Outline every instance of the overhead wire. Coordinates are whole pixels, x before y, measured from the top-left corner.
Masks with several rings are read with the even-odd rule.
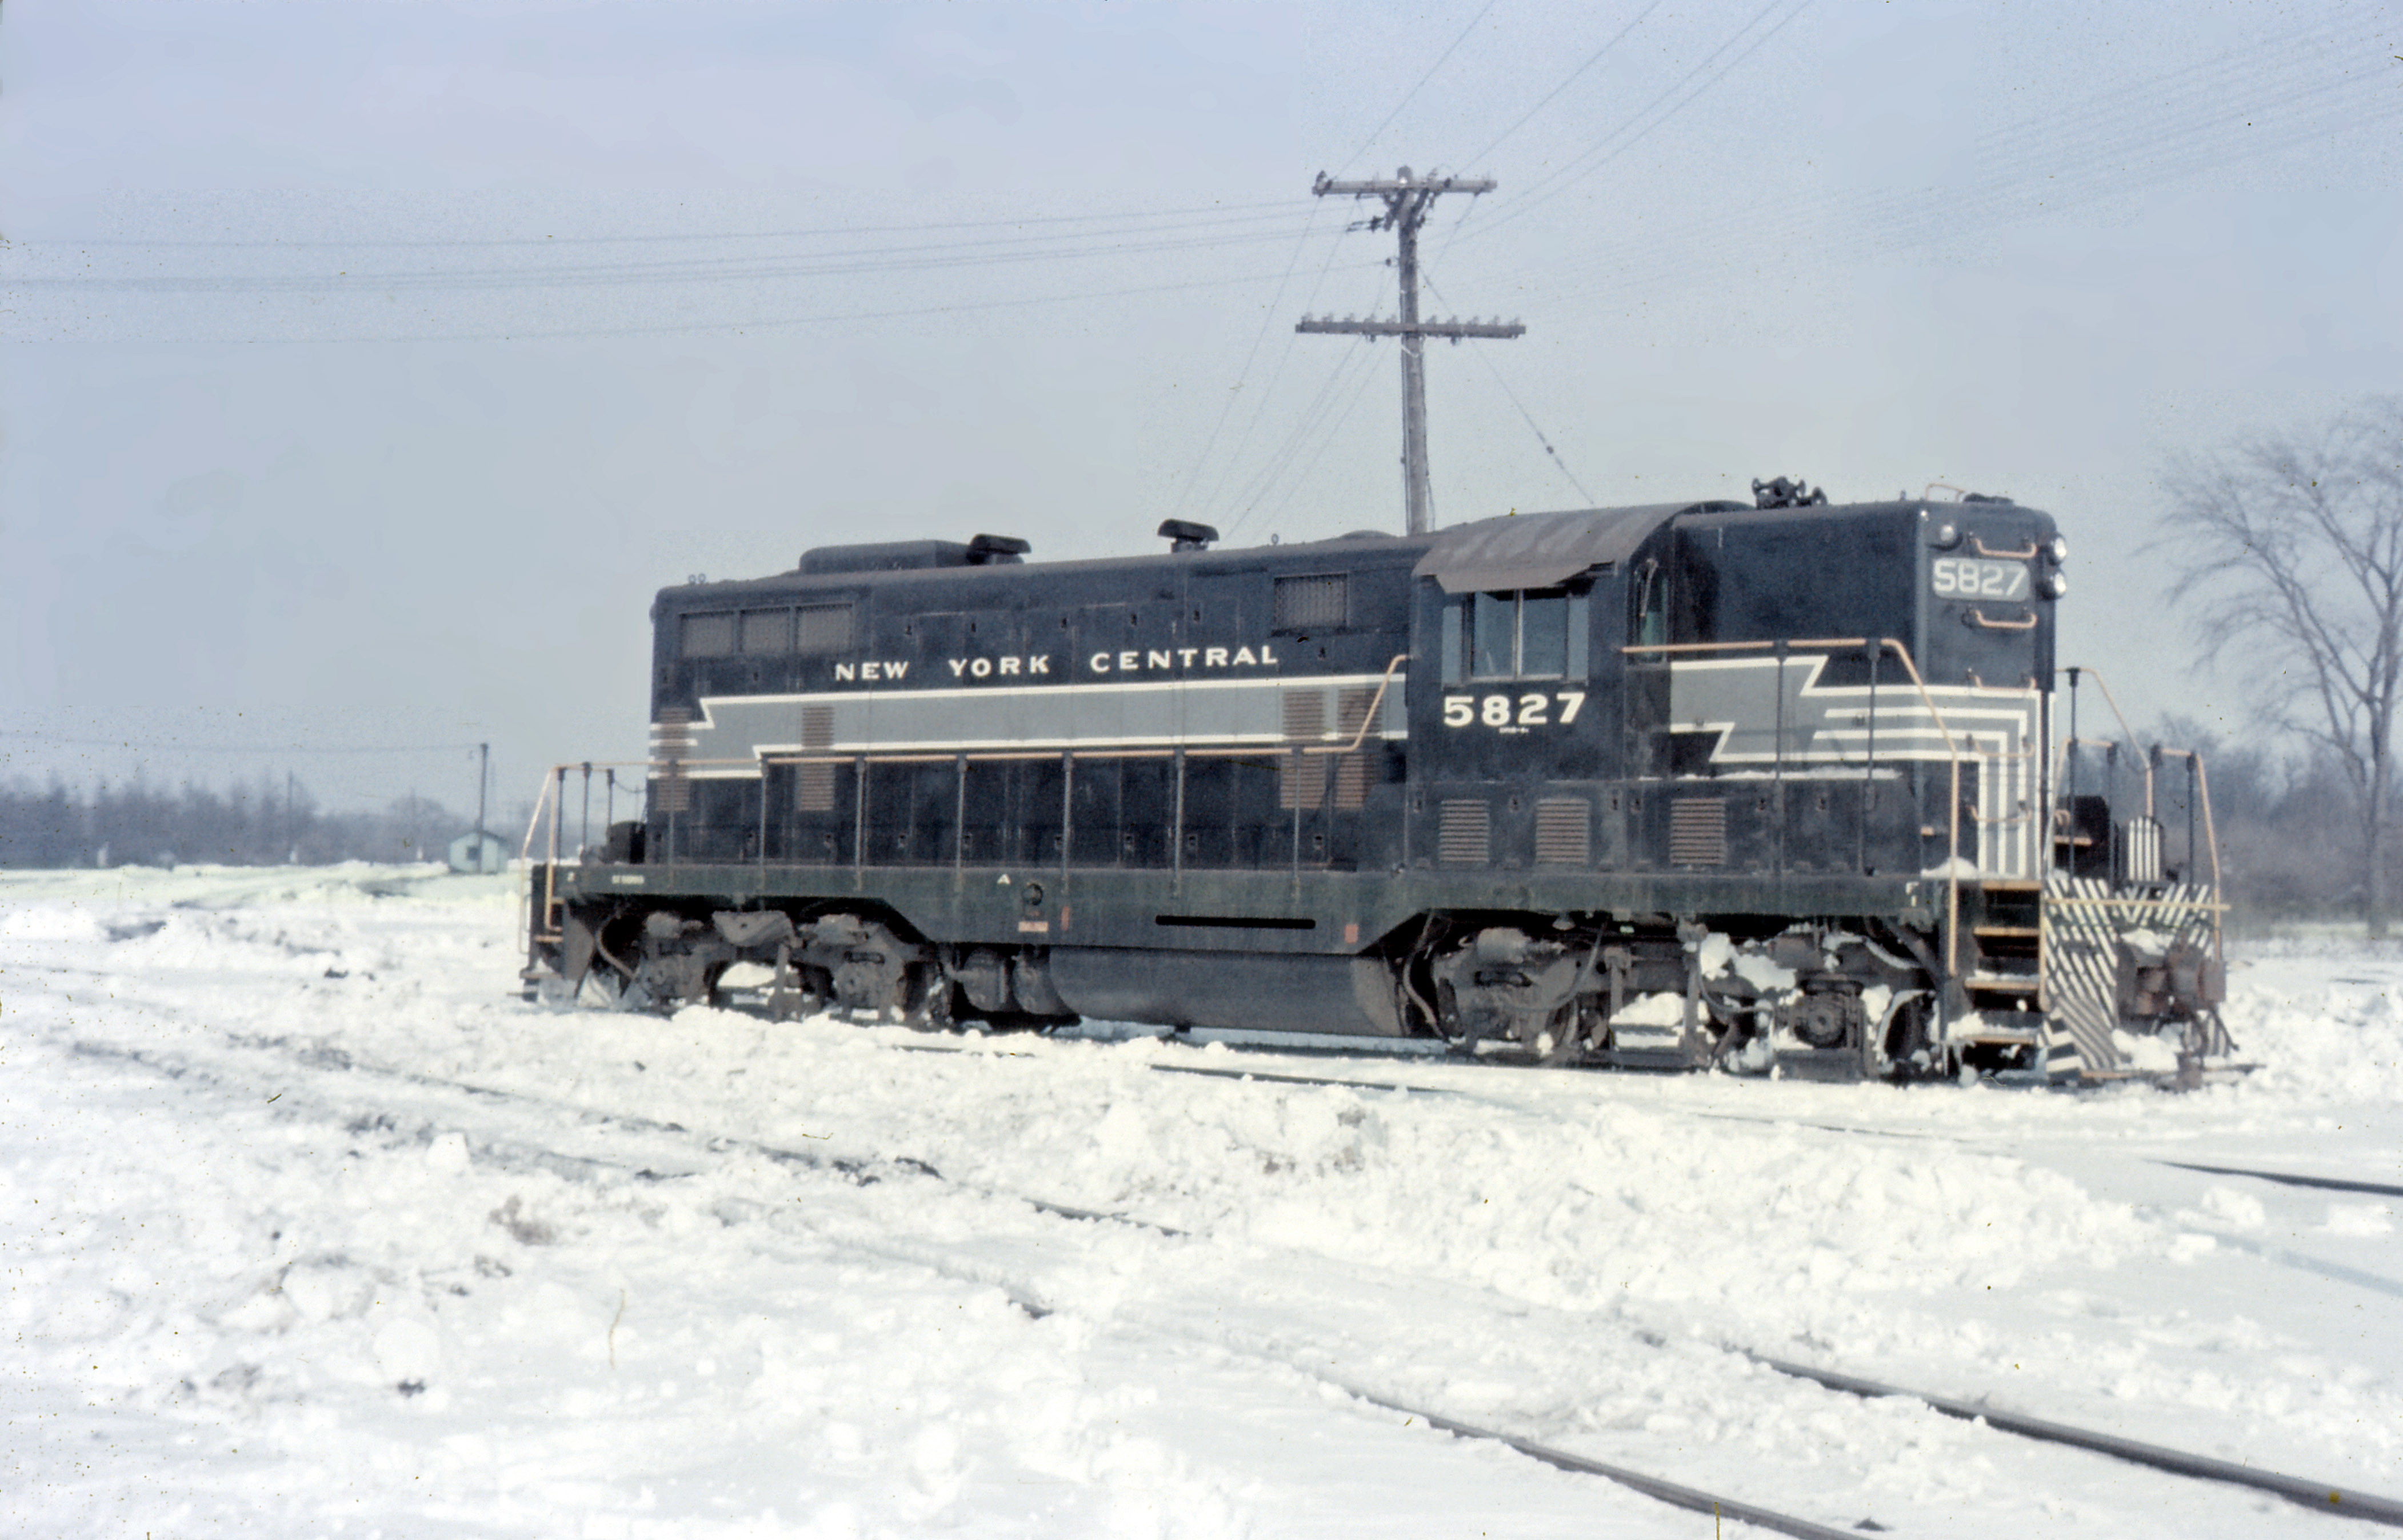
[[[1295,349],[1299,333],[1288,329],[1269,379],[1257,396],[1235,446],[1223,462],[1202,506],[1205,510],[1216,508],[1219,493],[1234,465],[1238,464],[1261,423]],[[1330,272],[1340,245],[1331,245],[1301,309],[1305,314],[1313,308]],[[1382,272],[1382,261],[1368,265]]]
[[[1937,201],[1909,190],[1889,191],[1859,204],[1858,218],[1885,229],[1887,240],[1915,244],[1933,225],[2007,214],[2035,189],[2054,209],[2128,187],[2157,186],[2203,169],[2269,154],[2321,133],[2359,129],[2403,113],[2403,102],[2368,100],[2384,81],[2367,76],[2332,83],[2325,68],[2340,40],[2325,26],[2266,41],[2132,87],[2116,86],[2085,110],[2007,126],[2023,132],[1990,132],[1977,145],[1988,163],[1979,180]],[[2147,158],[2153,163],[2130,176],[2125,163]],[[2299,105],[2300,116],[2279,124],[2278,116]],[[2056,132],[2082,121],[2075,138]]]
[[[1233,387],[1229,389],[1204,443],[1193,471],[1184,479],[1171,517],[1181,518],[1193,491],[1211,460],[1219,437],[1248,380],[1251,368],[1271,326],[1274,324],[1285,291],[1307,244],[1308,228],[1298,242],[1263,315],[1261,326],[1254,337]],[[1320,207],[1314,199],[1311,215],[1313,224]],[[1330,264],[1338,246],[1330,243],[1328,256]]]
[[[1594,501],[1592,495],[1575,476],[1563,459],[1537,423],[1529,410],[1509,385],[1489,350],[1472,350],[1485,365],[1505,395],[1517,409],[1552,464],[1589,505]],[[1430,277],[1424,277],[1429,289],[1442,298]]]
[[[597,287],[757,282],[1110,257],[1306,240],[1312,227],[1308,221],[1271,230],[1203,235],[1177,233],[1196,227],[1168,227],[1074,245],[1048,236],[885,247],[865,247],[774,258],[713,258],[516,268],[391,270],[329,273],[12,274],[5,280],[7,287],[145,293],[313,293],[333,288],[363,292]]]
[[[1660,7],[1663,0],[1652,0],[1636,16],[1574,69],[1531,108],[1465,163],[1474,165],[1481,162],[1496,148],[1515,133],[1610,52]]]
[[[507,327],[476,331],[348,336],[313,334],[303,338],[247,336],[207,340],[237,345],[271,345],[343,341],[446,343],[450,342],[582,340],[717,332],[742,333],[824,324],[941,316],[1248,285],[1277,276],[1270,272],[1237,277],[1125,286],[1112,289],[1079,289],[1063,293],[920,306],[740,318],[698,318],[620,326]],[[1348,264],[1343,271],[1358,271],[1382,264]]]
[[[1352,391],[1340,413],[1337,414],[1319,437],[1315,448],[1267,516],[1272,521],[1281,515],[1302,488],[1308,485],[1318,464],[1327,450],[1341,436],[1343,428],[1366,394],[1369,382],[1374,377],[1374,369],[1362,369],[1356,378]]]
[[[2032,203],[2048,215],[2106,197],[2124,197],[2219,167],[2274,154],[2331,132],[2352,132],[2403,117],[2403,99],[2371,104],[2359,99],[2378,81],[2366,79],[2331,88],[2312,67],[2343,41],[2329,26],[2313,26],[2234,49],[2147,82],[2114,83],[2080,108],[2000,125],[1980,137],[1980,144],[2007,146],[2014,154],[1976,180],[1956,187],[1884,190],[1825,206],[1821,238],[1785,243],[1824,264],[1864,260],[2027,217]],[[1717,241],[1748,226],[1751,216],[1739,214],[1664,230],[1621,246],[1594,252],[1597,281],[1551,289],[1555,300],[1640,292],[1673,284],[1688,285],[1758,264],[1759,243]],[[2053,120],[2088,125],[2081,139],[2048,143],[2043,132]],[[2277,111],[2308,101],[2316,110],[2280,125]],[[1694,248],[1728,247],[1716,260],[1695,260]],[[2266,82],[2271,94],[2244,99],[2243,86]],[[2113,169],[2149,157],[2146,169],[2132,173]]]
[[[1337,168],[1340,174],[1361,159],[1439,71],[1497,5],[1499,0],[1487,0],[1356,149]],[[1232,451],[1219,465],[1202,506],[1204,512],[1214,509],[1234,465],[1241,460],[1266,411],[1294,349],[1294,336],[1289,333],[1266,384],[1257,394]],[[1276,317],[1275,307],[1281,300],[1286,284],[1281,278],[1277,293],[1240,371],[1237,382],[1205,443],[1201,463],[1181,490],[1177,506],[1180,511],[1209,464],[1218,437],[1248,379],[1260,345]],[[1303,306],[1305,314],[1314,305],[1340,247],[1332,246]],[[1271,454],[1268,472],[1272,475],[1285,462],[1278,451]],[[1257,504],[1256,497],[1235,519],[1238,526]],[[1299,261],[1301,247],[1297,244],[1295,262]],[[1240,491],[1235,501],[1243,502]]]
[[[10,244],[33,248],[51,246],[221,249],[418,249],[527,247],[544,249],[578,245],[612,245],[817,238],[884,233],[911,233],[947,229],[1021,229],[1030,226],[1104,223],[1117,220],[1137,221],[1202,214],[1245,214],[1254,211],[1290,211],[1290,201],[1281,200],[1240,204],[1220,203],[1105,214],[1013,216],[985,220],[929,221],[885,225],[849,225],[785,229],[648,233],[635,235],[410,238],[206,240],[165,240],[154,238],[42,238],[14,240]]]
[[[1368,376],[1375,351],[1372,347],[1363,346],[1339,354],[1327,377],[1265,464],[1245,481],[1234,499],[1242,507],[1225,532],[1229,538],[1248,522],[1288,467],[1295,462],[1331,409],[1340,386],[1355,383]]]
[[[1339,175],[1360,160],[1493,8],[1498,0],[1489,0],[1484,6],[1373,131],[1338,169]]]
[[[1481,239],[1546,202],[1633,147],[1771,40],[1812,4],[1813,0],[1770,0],[1762,8],[1678,79],[1569,162],[1539,179],[1526,193],[1483,224],[1471,239]],[[1739,44],[1780,6],[1791,6],[1782,17],[1715,69],[1712,63]]]

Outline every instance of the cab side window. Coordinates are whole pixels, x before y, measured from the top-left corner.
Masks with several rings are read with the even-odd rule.
[[[1587,595],[1562,589],[1473,593],[1447,604],[1442,617],[1443,677],[1448,684],[1465,680],[1582,677],[1587,672]]]
[[[1667,599],[1665,575],[1659,562],[1646,562],[1636,573],[1632,587],[1631,641],[1637,646],[1661,645],[1667,642]]]

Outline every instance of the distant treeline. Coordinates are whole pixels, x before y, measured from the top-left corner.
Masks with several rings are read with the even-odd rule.
[[[21,783],[0,784],[0,867],[38,868],[118,866],[326,864],[354,859],[386,863],[443,858],[450,839],[469,829],[472,820],[423,797],[398,799],[381,811],[331,813],[319,809],[303,784],[272,779],[222,792],[188,784],[173,792],[143,784],[102,784],[85,794],[55,782],[39,790]],[[512,848],[515,838],[496,829]]]
[[[2209,807],[2216,825],[2224,898],[2232,905],[2231,924],[2239,928],[2292,920],[2358,920],[2365,898],[2364,840],[2357,801],[2334,754],[2264,735],[2242,744],[2174,717],[2158,730],[2158,742],[2198,749],[2204,760]],[[2183,864],[2188,772],[2184,763],[2169,757],[2156,770],[2157,811],[2164,827],[2165,853],[2173,867]],[[2130,756],[2116,792],[2123,806],[2141,805],[2140,760]],[[2197,877],[2209,875],[2207,844],[2200,843]],[[2391,893],[2403,871],[2390,869]]]

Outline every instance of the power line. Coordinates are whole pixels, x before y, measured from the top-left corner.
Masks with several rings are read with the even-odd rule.
[[[1478,350],[1478,355],[1486,365],[1497,383],[1522,417],[1553,465],[1590,506],[1594,502],[1593,496],[1574,475],[1525,406],[1516,395],[1488,352]],[[1438,292],[1430,277],[1426,282],[1431,292]]]
[[[1499,0],[1490,0],[1444,50],[1378,126],[1339,168],[1339,172],[1346,171],[1360,159],[1401,113],[1491,11]]]
[[[1319,423],[1340,384],[1354,377],[1366,378],[1369,351],[1364,348],[1354,354],[1339,355],[1325,381],[1261,468],[1256,472],[1239,488],[1234,500],[1242,505],[1241,510],[1226,529],[1226,537],[1230,538],[1249,520]]]
[[[1490,13],[1499,0],[1488,0],[1373,131],[1338,169],[1346,169],[1358,160],[1391,125]],[[1274,306],[1281,301],[1293,264],[1289,262],[1286,278],[1281,278],[1270,315],[1264,317],[1262,331],[1257,336],[1239,374],[1238,381],[1204,446],[1202,460],[1205,465],[1243,383],[1273,316]],[[1230,465],[1243,452],[1257,424],[1293,348],[1292,337],[1289,333],[1268,383],[1264,388],[1227,464]],[[1337,252],[1332,246],[1304,307],[1305,312],[1313,305]],[[1224,484],[1226,471],[1222,468],[1204,505],[1205,509],[1215,504],[1218,488]],[[1199,465],[1194,477],[1188,479],[1176,506],[1181,510],[1201,472]],[[1301,246],[1298,243],[1294,261],[1299,262]],[[1248,517],[1251,508],[1247,506],[1243,517]],[[1313,221],[1317,205],[1313,204]]]
[[[1269,305],[1264,307],[1262,323],[1240,368],[1235,385],[1229,390],[1203,446],[1192,475],[1186,477],[1171,516],[1181,519],[1187,504],[1202,473],[1209,465],[1218,438],[1248,378],[1253,362],[1275,320],[1286,286],[1307,243],[1309,229],[1305,228],[1302,237],[1299,239]],[[1314,225],[1319,205],[1312,204],[1312,221]],[[1339,246],[1330,243],[1329,262]]]
[[[1281,515],[1298,493],[1307,485],[1325,453],[1340,436],[1343,428],[1364,396],[1374,372],[1364,369],[1359,372],[1343,408],[1319,438],[1308,460],[1268,514],[1271,520]]]
[[[778,259],[713,258],[516,268],[387,270],[287,274],[231,273],[20,275],[6,279],[7,287],[165,294],[313,293],[330,289],[364,292],[594,287],[785,280],[1090,258],[1112,257],[1273,243],[1313,233],[1308,223],[1271,230],[1200,236],[1176,235],[1177,226],[1133,233],[1149,239],[1109,238],[1108,242],[1069,245],[1049,236],[797,254]]]
[[[1406,531],[1413,535],[1430,533],[1434,523],[1427,452],[1424,377],[1424,345],[1428,337],[1513,339],[1524,334],[1522,324],[1470,321],[1422,322],[1418,310],[1419,267],[1416,239],[1434,200],[1449,191],[1480,195],[1495,187],[1493,179],[1444,175],[1414,176],[1406,166],[1392,179],[1338,182],[1322,173],[1313,186],[1314,195],[1380,199],[1387,212],[1368,221],[1369,229],[1390,229],[1397,237],[1398,320],[1390,321],[1302,317],[1295,331],[1398,338],[1402,369],[1403,454]]]
[[[823,324],[937,316],[1243,285],[1259,283],[1277,275],[1263,273],[1233,278],[1131,286],[1106,290],[1082,289],[1066,293],[926,306],[722,320],[691,320],[618,327],[515,328],[496,331],[356,336],[312,336],[301,338],[224,338],[205,340],[237,345],[270,345],[338,341],[378,342],[435,342],[589,340],[646,336],[686,335],[701,332],[742,332]],[[1344,271],[1383,267],[1382,263],[1346,264]]]
[[[1654,0],[1591,55],[1590,55],[1523,115],[1469,160],[1471,163],[1486,161],[1493,151],[1533,118],[1571,85],[1614,49],[1660,5],[1663,0]]]
[[[1084,224],[1156,219],[1200,214],[1230,214],[1289,209],[1289,202],[1280,201],[1241,204],[1212,204],[1104,215],[1034,215],[974,221],[938,221],[890,225],[836,226],[809,229],[604,236],[379,239],[165,240],[151,238],[49,238],[12,241],[19,247],[234,249],[451,249],[521,247],[543,249],[577,245],[608,245],[814,238],[881,233],[910,233],[947,229],[1014,229],[1038,225]]]
[[[1772,0],[1672,85],[1565,165],[1539,179],[1525,198],[1485,223],[1470,240],[1481,239],[1545,202],[1632,147],[1743,62],[1807,8],[1813,0],[1795,0],[1787,13],[1714,71],[1712,62],[1735,47],[1785,0]],[[1706,69],[1712,73],[1695,84]]]
[[[1215,507],[1229,474],[1241,460],[1263,419],[1295,348],[1295,335],[1288,330],[1269,379],[1257,394],[1235,445],[1224,460],[1202,506],[1205,511]],[[1305,312],[1314,305],[1334,265],[1334,260],[1341,246],[1332,244],[1303,304]],[[1273,322],[1273,314],[1264,320],[1264,325]]]
[[[2403,101],[2368,102],[2367,91],[2384,82],[2367,76],[2332,88],[2313,69],[2325,45],[2342,41],[2327,28],[2310,28],[2263,41],[2146,82],[2118,83],[2067,112],[1998,126],[1979,142],[2012,147],[2035,144],[1981,178],[1954,188],[1877,191],[1824,210],[1828,233],[1819,241],[1787,243],[1824,262],[1856,261],[2107,197],[2119,198],[2217,167],[2278,153],[2326,133],[2354,132],[2403,117]],[[1556,299],[1623,294],[1703,282],[1758,263],[1757,242],[1729,255],[1726,240],[1752,227],[1753,215],[1739,214],[1688,225],[1596,254],[1599,280],[1554,291]],[[2085,125],[2077,140],[2044,146],[2043,131],[2054,120]],[[2299,120],[2280,124],[2273,114],[2302,101],[2316,107]],[[2149,158],[2147,169],[2130,174],[2114,169]],[[2268,86],[2271,95],[2244,98],[2246,85]],[[2162,116],[2164,101],[2183,104],[2183,115]],[[1699,245],[1714,252],[1700,261],[1686,254]]]

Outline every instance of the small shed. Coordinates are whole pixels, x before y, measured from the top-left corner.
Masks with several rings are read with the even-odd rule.
[[[508,852],[501,838],[488,831],[479,829],[459,835],[451,841],[448,848],[448,866],[452,872],[493,874],[507,870]]]

